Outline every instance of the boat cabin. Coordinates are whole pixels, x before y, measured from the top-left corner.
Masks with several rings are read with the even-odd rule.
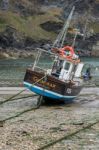
[[[79,78],[81,77],[81,73],[84,65],[83,63],[74,63],[70,61],[68,61],[64,58],[54,54],[47,51],[41,50],[43,49],[38,49],[38,52],[36,62],[35,60],[34,65],[32,69],[35,71],[41,72],[44,73],[44,72],[54,77],[63,81],[73,80],[75,78]]]
[[[65,81],[68,80],[72,80],[74,78],[80,78],[81,76],[82,69],[84,64],[82,63],[76,64],[78,63],[73,63],[69,61],[62,59],[57,59],[56,61],[55,59],[54,66],[53,64],[51,75],[52,75],[60,79],[61,80]]]

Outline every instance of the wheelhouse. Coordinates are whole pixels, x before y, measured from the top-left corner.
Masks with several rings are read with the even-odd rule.
[[[63,58],[58,56],[59,55],[53,55],[55,54],[41,49],[38,49],[38,51],[36,59],[33,66],[32,70],[45,73],[53,76],[54,77],[59,79],[60,80],[64,81],[73,80],[75,78],[79,78],[81,77],[81,73],[84,65],[83,63],[74,63]]]

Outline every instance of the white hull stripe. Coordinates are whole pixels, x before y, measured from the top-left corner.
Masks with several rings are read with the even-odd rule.
[[[24,85],[26,85],[30,88],[33,87],[42,91],[44,90],[44,92],[46,92],[50,94],[52,94],[61,98],[75,98],[77,96],[64,96],[55,92],[54,92],[47,90],[46,90],[42,88],[31,84],[27,82],[24,82]]]

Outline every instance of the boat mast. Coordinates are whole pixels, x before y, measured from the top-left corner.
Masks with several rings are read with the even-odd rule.
[[[75,8],[75,6],[73,6],[71,11],[64,25],[62,30],[57,37],[52,47],[52,48],[57,47],[61,48],[62,46],[63,48],[64,40],[65,42],[67,32],[72,18]]]

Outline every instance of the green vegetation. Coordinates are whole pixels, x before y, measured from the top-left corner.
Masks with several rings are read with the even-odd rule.
[[[95,23],[91,23],[90,26],[94,31],[95,33],[99,33],[99,22],[93,22]]]
[[[14,13],[10,11],[0,11],[0,32],[5,30],[6,25],[8,25],[14,28],[21,33],[22,33],[26,36],[33,37],[31,38],[38,39],[44,39],[53,40],[55,37],[56,36],[54,32],[48,32],[41,28],[40,25],[40,24],[44,23],[48,21],[53,21],[58,22],[60,21],[57,16],[60,14],[60,10],[56,9],[58,10],[50,10],[46,13],[32,16],[24,17],[22,16],[18,13]]]

